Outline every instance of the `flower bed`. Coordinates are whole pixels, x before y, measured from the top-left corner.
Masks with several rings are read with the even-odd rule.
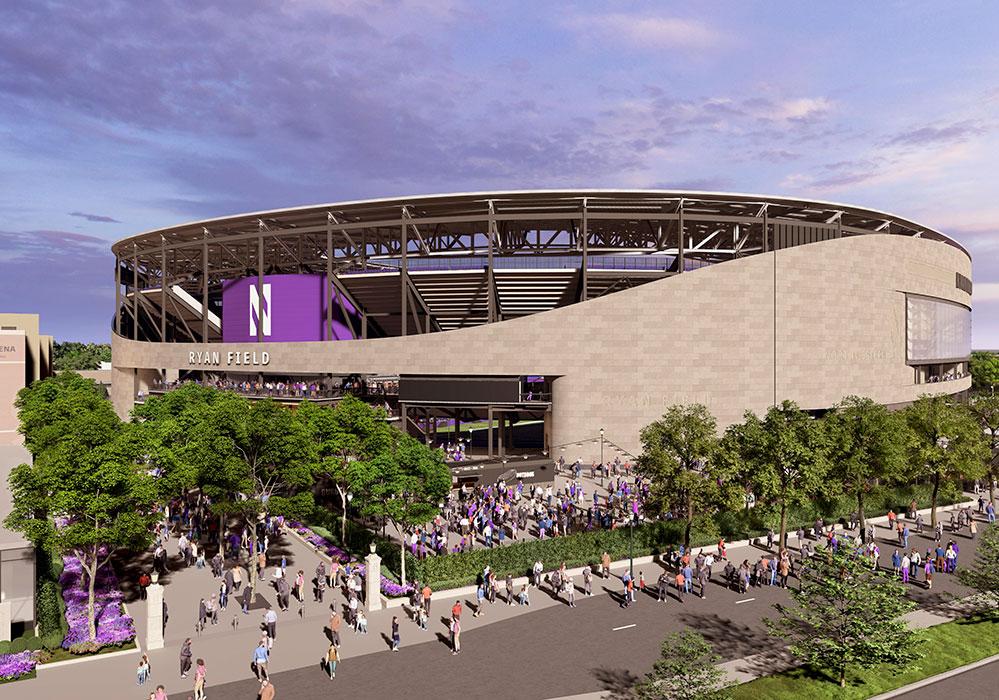
[[[0,680],[6,681],[15,680],[23,676],[30,674],[35,670],[36,662],[36,652],[32,651],[25,651],[17,653],[5,654],[0,655]]]
[[[107,564],[98,570],[95,583],[95,597],[94,601],[96,634],[95,647],[116,646],[135,640],[136,635],[133,619],[123,612],[123,597],[111,564]],[[62,643],[63,649],[90,644],[87,612],[88,588],[80,560],[73,556],[65,556],[64,561],[64,570],[60,578],[63,598],[66,604],[66,618],[69,629]],[[85,651],[97,651],[92,648]]]
[[[321,536],[302,523],[291,521],[289,525],[310,544],[320,551],[344,564],[354,561],[350,555]],[[382,575],[380,579],[380,589],[383,594],[390,597],[399,597],[409,595],[415,589],[409,584],[401,585]],[[356,571],[360,577],[364,577],[366,573],[364,564],[352,563],[352,570]]]

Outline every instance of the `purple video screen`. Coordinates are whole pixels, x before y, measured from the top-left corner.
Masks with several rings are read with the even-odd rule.
[[[223,343],[257,342],[258,330],[264,342],[284,342],[352,339],[351,322],[356,330],[360,328],[360,315],[353,305],[337,291],[330,300],[326,292],[325,275],[293,274],[264,275],[262,294],[258,294],[257,277],[247,277],[223,282],[222,307],[222,329]],[[326,326],[326,306],[332,301],[332,337],[328,337]]]

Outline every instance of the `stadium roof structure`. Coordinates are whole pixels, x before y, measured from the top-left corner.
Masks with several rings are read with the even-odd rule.
[[[140,233],[114,243],[118,288],[131,303],[117,306],[137,319],[142,307],[165,340],[169,316],[175,333],[193,341],[219,340],[219,317],[211,311],[202,312],[202,302],[227,279],[277,274],[325,274],[339,293],[371,319],[374,335],[396,335],[452,329],[541,312],[700,267],[750,255],[834,238],[873,234],[891,234],[939,240],[968,253],[959,243],[938,231],[892,214],[843,204],[764,195],[670,190],[606,190],[592,189],[479,192],[371,199],[271,210],[203,220]]]

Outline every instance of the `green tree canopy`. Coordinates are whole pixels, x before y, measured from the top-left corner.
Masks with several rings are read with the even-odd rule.
[[[219,392],[208,413],[202,443],[213,446],[213,459],[202,478],[206,493],[216,499],[219,512],[241,515],[251,532],[252,550],[257,551],[257,523],[264,513],[305,518],[315,508],[312,490],[315,463],[312,444],[305,426],[294,413],[270,399],[252,401],[231,392]],[[251,564],[251,588],[256,589],[256,567]]]
[[[788,640],[790,652],[815,669],[831,671],[841,687],[845,687],[847,671],[851,668],[868,668],[882,664],[901,665],[920,656],[918,634],[909,628],[903,616],[915,606],[905,597],[905,588],[894,579],[888,579],[844,546],[838,553],[823,550],[810,559],[808,568],[803,571],[800,589],[790,591],[794,605],[775,604],[779,618],[765,620],[772,635]]]
[[[976,351],[971,354],[969,369],[972,375],[973,384],[977,389],[984,390],[994,393],[994,389],[999,383],[999,354],[986,351]]]
[[[999,395],[989,394],[973,397],[969,404],[972,413],[986,435],[989,452],[986,462],[986,474],[988,485],[990,501],[994,503],[995,499],[995,488],[994,484],[999,473]]]
[[[80,561],[88,589],[88,625],[91,642],[95,640],[94,587],[97,572],[119,548],[142,550],[152,541],[152,526],[156,520],[156,487],[145,463],[145,447],[134,426],[119,421],[108,399],[95,400],[91,384],[70,373],[41,381],[20,392],[18,403],[26,441],[32,445],[33,463],[16,466],[8,478],[14,506],[5,521],[5,527],[22,532],[33,543],[62,555],[75,555]]]
[[[636,471],[649,480],[649,494],[643,501],[643,507],[648,514],[659,517],[669,514],[685,522],[684,545],[689,548],[691,530],[696,519],[709,520],[721,507],[738,503],[738,490],[729,484],[728,474],[716,458],[719,443],[716,420],[704,405],[694,404],[689,406],[675,405],[668,408],[661,419],[650,424],[641,431],[640,437],[644,453],[639,457]]]
[[[725,689],[725,674],[718,666],[721,658],[703,636],[692,630],[686,629],[680,632],[669,634],[662,643],[660,657],[644,680],[636,685],[630,694],[623,696],[647,700],[721,700],[729,696]]]
[[[923,395],[904,410],[904,418],[915,436],[909,451],[909,462],[912,478],[930,478],[933,486],[931,498],[931,525],[935,527],[937,520],[937,499],[941,482],[980,478],[985,472],[985,461],[989,456],[988,446],[981,427],[968,408],[945,395]]]
[[[827,441],[822,425],[800,409],[794,402],[785,400],[781,405],[771,407],[762,420],[751,411],[746,412],[744,422],[730,427],[723,442],[729,453],[728,460],[741,462],[742,482],[749,484],[761,502],[775,509],[779,516],[779,547],[786,547],[787,511],[791,506],[803,504],[825,488],[824,479],[829,467]]]
[[[892,482],[903,478],[907,465],[907,449],[912,436],[903,417],[868,398],[852,396],[846,398],[823,418],[830,451],[831,474],[846,492],[856,498],[860,528],[864,529],[864,496],[870,489],[875,479]]]
[[[452,480],[450,471],[444,461],[442,451],[428,446],[408,435],[398,431],[392,431],[390,444],[370,461],[363,464],[363,470],[358,470],[358,485],[367,493],[363,513],[385,518],[392,523],[400,538],[402,550],[401,563],[401,582],[406,583],[405,560],[405,528],[427,523],[438,513],[440,504],[450,491]]]
[[[330,481],[336,489],[341,502],[341,543],[346,541],[346,525],[349,501],[348,494],[363,498],[362,484],[365,475],[371,468],[371,461],[391,446],[391,427],[384,421],[385,415],[382,409],[372,407],[351,395],[347,395],[333,407],[323,407],[308,401],[301,403],[297,413],[299,418],[305,426],[315,450],[314,457],[317,461],[317,473]]]
[[[58,372],[69,370],[94,370],[99,369],[100,363],[112,361],[110,344],[71,342],[57,342],[53,344],[53,368]]]
[[[995,599],[999,599],[999,526],[993,523],[986,526],[981,533],[974,561],[970,566],[965,566],[959,571],[958,576],[962,583],[974,589]]]

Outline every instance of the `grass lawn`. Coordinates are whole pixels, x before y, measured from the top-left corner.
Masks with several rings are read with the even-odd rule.
[[[867,698],[982,659],[999,653],[999,616],[986,617],[973,617],[939,625],[922,631],[924,657],[907,668],[900,669],[884,666],[847,674],[847,688],[841,689],[831,675],[802,668],[763,678],[734,687],[731,694],[737,700],[810,698],[821,699],[858,699]]]

